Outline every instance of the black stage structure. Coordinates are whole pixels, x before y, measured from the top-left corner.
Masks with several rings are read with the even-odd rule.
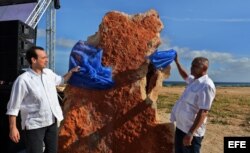
[[[15,79],[23,72],[25,68],[28,68],[28,64],[25,59],[26,51],[27,49],[36,44],[36,29],[33,29],[21,21],[17,20],[11,21],[0,21],[0,147],[0,153],[17,153],[24,149],[24,140],[21,128],[20,120],[20,116],[18,116],[17,121],[17,126],[20,132],[21,137],[21,141],[17,144],[13,143],[9,138],[9,128],[8,117],[6,114],[7,109],[7,105],[10,95],[12,85]]]
[[[26,53],[27,49],[36,44],[37,29],[34,29],[24,23],[35,6],[38,0],[0,0],[0,64],[0,153],[24,153],[25,148],[23,134],[21,128],[21,122],[20,115],[18,115],[17,120],[17,127],[19,130],[21,136],[20,143],[16,144],[10,140],[9,135],[9,126],[8,117],[6,114],[7,108],[7,104],[9,100],[11,91],[12,85],[16,78],[27,68],[28,68],[28,64],[25,58]],[[55,9],[60,9],[60,0],[53,0]],[[59,96],[59,100],[62,105],[62,99],[64,96],[63,92],[58,92]],[[15,14],[20,8],[23,12]]]
[[[27,3],[31,3],[38,2],[38,0],[0,0],[0,6],[11,5],[22,4]]]

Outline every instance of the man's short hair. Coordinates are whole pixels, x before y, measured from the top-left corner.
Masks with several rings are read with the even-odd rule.
[[[192,63],[195,62],[202,65],[203,69],[204,67],[206,71],[209,65],[209,60],[207,58],[203,57],[197,57],[195,58],[194,58]]]
[[[32,63],[31,59],[33,58],[37,59],[38,57],[36,52],[37,48],[39,50],[43,50],[45,49],[39,46],[33,46],[27,50],[26,55],[26,60],[30,63],[28,64],[32,65]]]

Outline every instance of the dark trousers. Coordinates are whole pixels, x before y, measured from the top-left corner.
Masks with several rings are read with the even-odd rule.
[[[53,123],[52,125],[45,127],[37,129],[31,130],[24,130],[24,135],[25,139],[26,149],[27,153],[43,153],[43,143],[45,144],[45,148],[44,153],[57,153],[58,141],[58,132],[57,123]]]
[[[183,138],[187,134],[180,130],[180,129],[176,128],[175,137],[175,153],[200,153],[201,144],[203,137],[196,137],[194,136],[192,141],[192,145],[190,146],[184,146],[183,143]]]

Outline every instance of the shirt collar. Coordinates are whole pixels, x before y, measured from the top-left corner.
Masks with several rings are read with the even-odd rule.
[[[205,75],[204,75],[196,80],[200,83],[204,81],[204,79],[205,81],[208,76],[207,74]]]
[[[32,68],[28,68],[28,71],[32,73],[33,75],[40,76],[40,74],[36,73]],[[46,74],[46,73],[43,69],[42,74]]]

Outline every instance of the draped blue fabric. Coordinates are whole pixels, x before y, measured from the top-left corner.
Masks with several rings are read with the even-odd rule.
[[[171,65],[172,61],[176,58],[176,54],[177,55],[175,50],[171,49],[170,50],[164,51],[159,51],[157,50],[148,57],[156,69],[159,69],[166,68],[170,63]]]
[[[99,49],[87,44],[83,41],[78,41],[73,48],[70,55],[69,66],[69,70],[77,66],[80,66],[80,71],[78,72],[73,73],[73,74],[68,83],[71,85],[78,87],[84,88],[95,89],[106,89],[110,88],[114,85],[114,81],[112,79],[112,68],[110,67],[106,67],[102,66],[101,59],[102,61],[102,53],[103,53],[102,49]]]

